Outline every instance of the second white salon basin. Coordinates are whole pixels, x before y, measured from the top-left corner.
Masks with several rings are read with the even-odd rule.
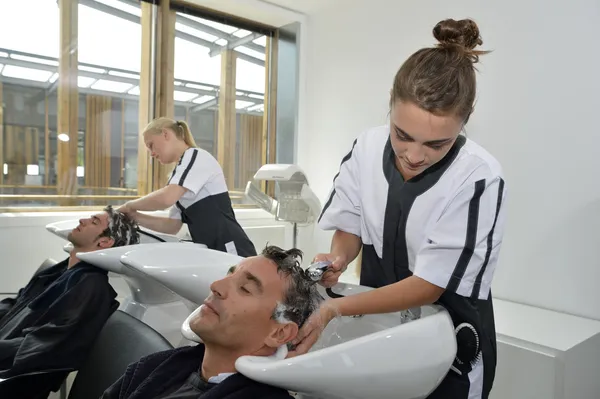
[[[125,265],[156,280],[180,296],[194,303],[201,304],[210,293],[210,286],[212,282],[225,277],[229,268],[239,263],[243,258],[239,256],[194,245],[182,245],[175,250],[167,247],[162,244],[149,244],[143,248],[130,250],[121,257],[121,262]]]

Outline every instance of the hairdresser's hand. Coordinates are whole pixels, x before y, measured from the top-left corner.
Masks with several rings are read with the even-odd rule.
[[[127,211],[129,212],[125,213],[127,217],[134,221],[139,223],[139,218],[141,214],[136,210],[129,210]]]
[[[326,301],[312,314],[299,331],[295,339],[291,341],[293,349],[288,352],[287,358],[298,356],[307,353],[316,342],[327,325],[338,313],[338,312],[332,301]]]
[[[325,287],[329,288],[337,284],[339,278],[343,272],[347,269],[348,263],[344,258],[340,256],[336,256],[332,254],[317,254],[314,259],[312,263],[322,261],[328,261],[332,263],[327,271],[323,274],[322,278],[318,283]]]
[[[118,208],[117,211],[125,214],[130,217],[134,217],[136,212],[136,210],[131,207],[129,202],[126,203]]]

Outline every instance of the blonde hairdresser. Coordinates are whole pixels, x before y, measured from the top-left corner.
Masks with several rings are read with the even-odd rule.
[[[162,164],[177,163],[165,186],[143,197],[126,203],[119,210],[131,216],[142,226],[152,230],[169,234],[179,233],[183,223],[187,224],[193,241],[205,245],[209,248],[237,254],[241,256],[255,256],[256,250],[237,221],[233,210],[222,168],[214,157],[206,151],[197,147],[187,122],[161,117],[152,121],[142,132],[144,142],[152,157]],[[167,209],[170,208],[169,217],[163,217],[140,213]]]

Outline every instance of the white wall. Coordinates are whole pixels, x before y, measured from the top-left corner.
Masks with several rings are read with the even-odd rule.
[[[340,8],[323,10],[308,17],[308,29],[303,32],[298,133],[298,163],[307,172],[312,186],[324,201],[342,157],[349,149],[354,138],[364,129],[386,122],[388,95],[394,75],[403,60],[420,47],[433,44],[432,29],[440,19],[472,17],[479,23],[485,48],[495,51],[483,57],[479,78],[480,93],[475,114],[468,126],[468,135],[490,150],[504,165],[509,193],[509,218],[500,265],[492,288],[497,297],[588,317],[600,320],[600,293],[597,289],[600,272],[600,180],[597,176],[600,165],[600,137],[597,120],[600,88],[600,55],[598,44],[600,33],[600,3],[596,0],[477,1],[473,0],[411,2],[395,0],[352,0]],[[330,233],[315,231],[314,246],[319,251],[328,251]]]

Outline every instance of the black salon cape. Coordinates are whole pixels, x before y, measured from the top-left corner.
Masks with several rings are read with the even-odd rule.
[[[0,379],[12,379],[0,383],[0,398],[18,397],[33,397],[58,388],[70,370],[76,370],[82,365],[97,335],[110,315],[116,310],[119,304],[115,299],[117,295],[109,283],[107,272],[84,262],[80,262],[68,270],[68,259],[36,274],[24,288],[20,290],[16,299],[3,300],[0,306]],[[24,374],[40,372],[41,371],[52,371],[51,377],[38,375],[21,376]],[[17,379],[10,377],[22,376]]]
[[[200,370],[204,355],[204,345],[200,344],[196,346],[188,346],[155,353],[145,357],[136,363],[131,364],[121,378],[105,391],[101,399],[152,399],[175,386],[180,387],[192,373]],[[199,399],[292,399],[286,390],[261,383],[250,379],[241,374],[237,373],[228,377],[207,392],[198,396]]]

